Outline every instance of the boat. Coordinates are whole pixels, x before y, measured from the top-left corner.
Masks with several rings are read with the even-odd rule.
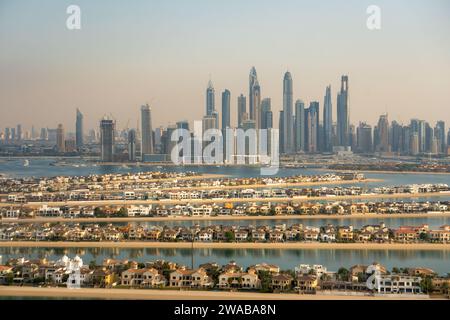
[[[23,165],[24,167],[28,167],[29,165],[30,164],[28,159],[25,159]]]

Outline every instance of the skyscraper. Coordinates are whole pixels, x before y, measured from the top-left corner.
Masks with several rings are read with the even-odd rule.
[[[271,99],[269,98],[264,98],[261,102],[261,129],[267,129],[269,128],[267,122],[267,113],[271,111]]]
[[[238,100],[238,120],[237,127],[241,127],[244,119],[244,115],[246,114],[246,97],[242,94],[238,97],[237,102]]]
[[[48,133],[47,128],[41,128],[40,135],[40,140],[48,140]]]
[[[376,151],[379,152],[388,152],[390,151],[389,144],[389,125],[388,118],[387,114],[380,116],[377,127],[377,137],[376,142],[377,140]]]
[[[318,102],[311,102],[309,108],[305,110],[305,134],[306,150],[311,153],[316,153],[318,150],[318,114],[319,110],[318,106]]]
[[[365,123],[360,123],[357,129],[357,151],[361,153],[371,153],[372,151],[372,127],[369,125]]]
[[[284,149],[284,153],[290,154],[294,152],[294,145],[293,140],[294,136],[293,131],[293,100],[292,77],[290,72],[286,72],[284,76],[283,85],[283,108],[284,120],[283,118],[284,126],[283,131]]]
[[[10,138],[11,142],[14,143],[16,139],[16,128],[12,127],[13,128],[10,128],[11,133]]]
[[[5,139],[5,144],[8,144],[10,140],[10,136],[11,134],[10,129],[11,128],[7,127],[5,129],[5,134],[4,141]]]
[[[435,129],[435,135],[437,139],[438,147],[438,151],[441,153],[446,153],[446,147],[447,143],[446,138],[445,122],[443,121],[437,121]]]
[[[431,152],[433,142],[434,134],[434,129],[430,126],[428,122],[426,122],[425,125],[425,151],[427,152]]]
[[[101,161],[106,162],[114,162],[115,134],[115,121],[104,118],[100,123],[101,141]]]
[[[418,145],[418,153],[421,153],[426,152],[426,130],[425,121],[423,120],[415,119],[411,119],[410,128],[411,132],[411,135],[417,133]],[[410,152],[415,151],[417,150],[411,150],[412,151]]]
[[[206,115],[210,116],[211,115],[212,115],[215,110],[215,91],[211,80],[209,80],[208,85],[206,92]]]
[[[222,94],[222,130],[227,129],[225,128],[230,127],[230,103],[231,95],[229,90],[225,89]]]
[[[130,129],[128,133],[128,160],[133,162],[136,161],[136,132],[134,129]]]
[[[348,76],[343,75],[341,79],[341,89],[338,94],[337,101],[337,124],[338,142],[340,146],[350,146],[349,135],[349,106],[348,83]]]
[[[22,132],[22,128],[21,124],[18,124],[17,127],[17,141],[21,141],[23,139]]]
[[[265,121],[266,129],[272,129],[273,127],[273,112],[270,110],[265,113]]]
[[[82,148],[83,144],[83,115],[78,108],[76,111],[76,146],[77,150],[80,150]]]
[[[254,118],[249,117],[251,121],[252,119],[255,123],[255,129],[258,129],[257,130],[261,128],[261,121],[262,117],[261,108],[261,91],[259,83],[257,79],[256,80],[253,87],[252,96],[252,101],[254,110],[253,115]]]
[[[295,151],[298,152],[304,152],[305,150],[305,142],[304,138],[305,132],[305,113],[304,102],[301,100],[297,100],[295,104],[295,121],[294,125],[295,139]]]
[[[62,124],[59,124],[56,131],[56,143],[57,151],[60,153],[64,153],[65,151],[65,133],[64,128]]]
[[[255,113],[254,94],[254,87],[257,82],[258,82],[257,77],[257,73],[255,67],[252,67],[249,76],[249,119],[254,120],[255,120]]]
[[[141,151],[142,157],[147,154],[152,154],[153,152],[153,142],[152,131],[151,114],[151,110],[150,106],[147,104],[141,107],[141,127],[142,133],[141,131],[142,138]]]
[[[331,90],[331,86],[327,86],[325,95],[324,99],[323,120],[323,151],[327,152],[331,152],[332,150],[332,107]]]
[[[284,116],[284,112],[282,109],[279,113],[279,132],[282,134],[279,134],[279,151],[282,155],[284,152]]]

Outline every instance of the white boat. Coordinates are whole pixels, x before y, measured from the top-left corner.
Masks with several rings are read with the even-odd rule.
[[[28,159],[25,159],[23,165],[24,167],[28,167],[29,165],[30,164]]]

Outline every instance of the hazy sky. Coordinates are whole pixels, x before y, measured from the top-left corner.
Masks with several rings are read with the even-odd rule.
[[[101,116],[111,113],[117,119],[119,128],[136,126],[140,105],[148,101],[153,111],[153,126],[164,125],[183,119],[191,121],[201,118],[205,111],[205,91],[210,75],[216,90],[216,109],[221,109],[221,92],[227,87],[232,93],[232,125],[236,122],[237,97],[241,92],[248,96],[248,74],[252,65],[256,67],[263,97],[271,97],[276,125],[282,102],[282,82],[284,71],[289,70],[293,76],[294,99],[300,98],[307,103],[316,100],[322,105],[326,85],[331,84],[335,122],[336,96],[342,74],[349,74],[351,120],[354,124],[363,119],[374,125],[381,113],[389,112],[389,120],[408,122],[410,118],[416,117],[432,122],[442,119],[450,123],[450,0],[399,1],[359,0],[332,1],[190,0],[139,1],[61,0],[0,0],[0,129],[22,123],[28,130],[33,123],[36,127],[53,127],[62,122],[68,131],[74,131],[76,107],[85,114],[86,129],[97,126]],[[67,30],[66,25],[66,7],[74,3],[81,7],[81,30]],[[373,3],[381,8],[381,30],[371,31],[366,28],[366,9]]]

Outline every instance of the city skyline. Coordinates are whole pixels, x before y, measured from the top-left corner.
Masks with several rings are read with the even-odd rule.
[[[127,8],[123,17],[107,6],[100,8],[96,2],[79,1],[83,14],[81,30],[74,32],[65,29],[65,2],[55,6],[45,2],[23,4],[4,0],[0,6],[0,37],[9,44],[0,54],[2,70],[0,74],[0,105],[3,110],[0,127],[11,127],[16,125],[55,128],[61,122],[69,133],[76,131],[71,115],[73,109],[78,108],[85,114],[84,130],[97,127],[103,115],[112,113],[118,120],[118,128],[139,121],[139,112],[129,112],[146,101],[152,106],[153,127],[175,123],[167,110],[174,110],[180,117],[189,121],[200,120],[204,113],[204,97],[201,93],[209,74],[218,93],[227,88],[231,93],[231,123],[236,123],[237,97],[243,92],[250,108],[247,84],[248,68],[255,64],[261,89],[261,100],[270,96],[275,124],[283,104],[281,80],[287,69],[293,76],[293,100],[302,99],[307,106],[312,101],[322,101],[324,89],[331,84],[333,113],[336,114],[336,94],[340,86],[339,76],[346,73],[351,79],[350,122],[356,124],[361,119],[375,126],[381,113],[389,113],[390,117],[406,124],[412,116],[433,123],[440,119],[450,123],[446,112],[450,99],[445,89],[450,86],[449,41],[450,22],[442,15],[449,6],[448,2],[436,1],[433,6],[415,2],[379,2],[383,16],[383,25],[380,31],[370,31],[365,27],[367,2],[341,3],[330,1],[324,8],[303,2],[286,2],[285,8],[275,7],[268,2],[248,3],[230,2],[226,5],[201,2],[189,5],[176,1],[176,9],[169,12],[165,4],[137,2],[134,8]],[[249,11],[266,16],[265,23],[258,26],[259,34],[251,38],[245,27]],[[230,22],[217,22],[218,8],[233,14]],[[302,26],[318,19],[328,22],[307,31]],[[277,26],[280,15],[287,21],[282,34]],[[136,39],[124,39],[131,32],[135,32]],[[23,8],[34,9],[37,15],[32,15]],[[337,8],[341,9],[347,20],[342,20]],[[204,28],[213,22],[217,23],[214,27]],[[156,48],[154,44],[162,41],[163,45]],[[182,53],[177,50],[178,45],[183,48]],[[221,37],[214,36],[220,30]],[[39,48],[45,43],[45,51]],[[243,50],[233,50],[237,46]]]

